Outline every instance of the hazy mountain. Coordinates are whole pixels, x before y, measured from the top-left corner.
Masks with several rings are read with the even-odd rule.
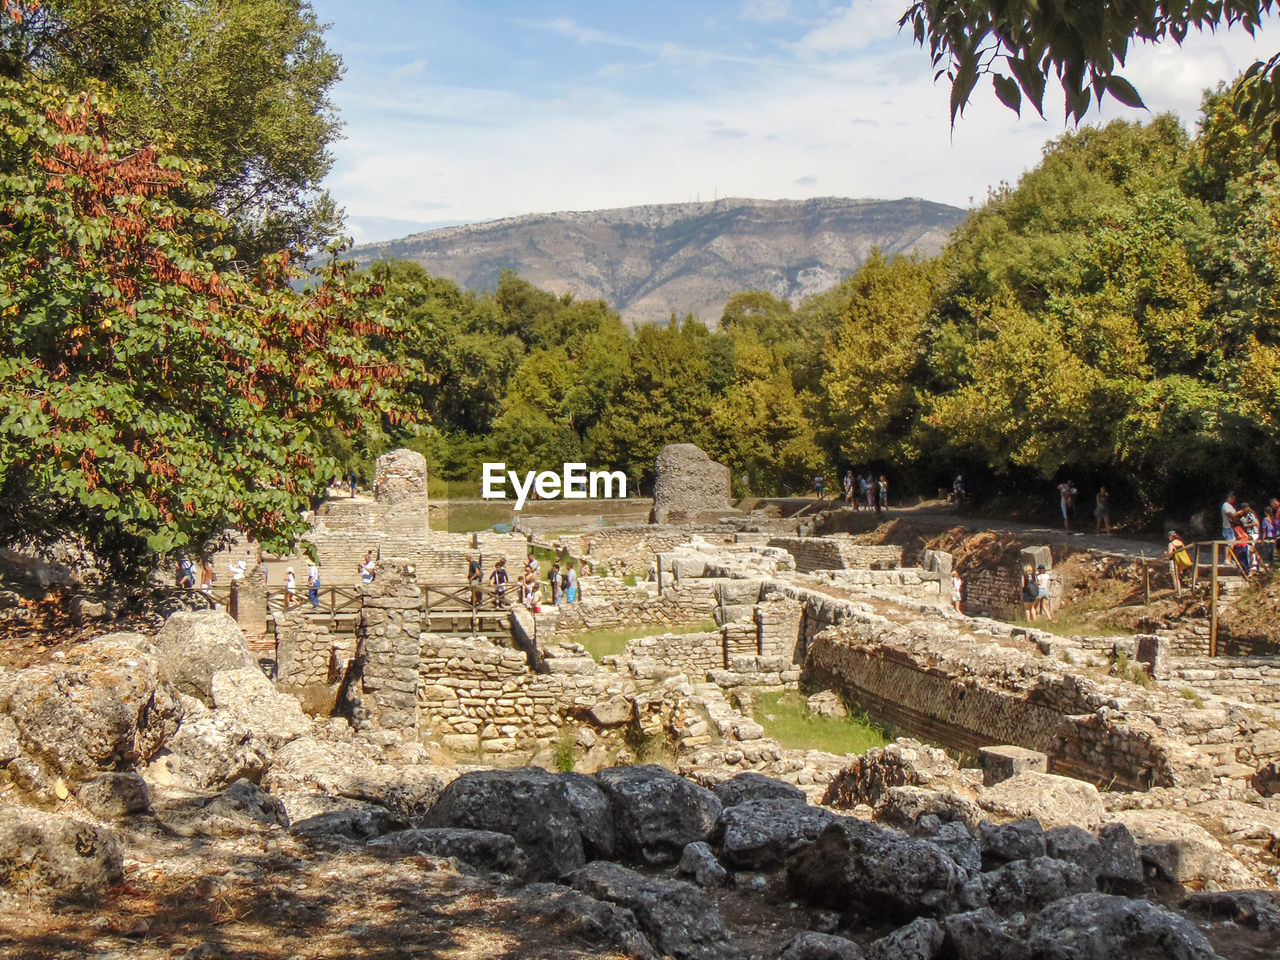
[[[966,214],[963,209],[913,198],[889,201],[833,198],[771,201],[726,198],[712,202],[653,205],[598,211],[540,214],[432,230],[394,241],[357,246],[352,255],[364,264],[384,257],[414,260],[432,273],[478,291],[493,289],[505,267],[539,287],[581,299],[604,299],[631,322],[662,321],[691,312],[707,321],[717,321],[729,296],[742,290],[761,289],[791,300],[827,290],[859,267],[874,246],[887,253],[937,253]]]

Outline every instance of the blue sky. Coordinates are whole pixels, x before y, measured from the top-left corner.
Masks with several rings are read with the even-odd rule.
[[[564,210],[582,210],[735,196],[769,199],[832,196],[893,198],[911,195],[966,207],[1036,163],[1045,143],[1065,130],[1052,88],[1046,99],[1047,120],[1008,113],[983,85],[953,134],[948,123],[948,85],[933,83],[928,54],[897,31],[897,19],[909,0],[745,0],[616,2],[312,0],[319,19],[331,25],[326,41],[344,60],[347,72],[333,94],[346,128],[326,184],[348,215],[348,230],[359,240],[387,239],[429,226]],[[1185,46],[1138,47],[1125,70],[1154,111],[1173,110],[1192,126],[1202,91],[1280,48],[1280,31],[1271,22],[1255,41],[1239,30],[1189,38]],[[1094,118],[1147,116],[1115,104]]]

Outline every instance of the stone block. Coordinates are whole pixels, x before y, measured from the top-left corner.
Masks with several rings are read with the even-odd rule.
[[[1048,756],[1041,752],[1012,745],[979,747],[979,761],[983,771],[984,785],[989,787],[1024,772],[1048,773]]]
[[[1020,551],[1020,568],[1024,570],[1028,567],[1034,570],[1042,565],[1048,570],[1053,570],[1053,561],[1050,546],[1034,546],[1025,548]]]

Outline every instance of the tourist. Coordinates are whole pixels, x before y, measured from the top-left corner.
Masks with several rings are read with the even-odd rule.
[[[1096,530],[1097,534],[1111,536],[1110,515],[1110,496],[1105,486],[1100,486],[1095,497],[1095,508]]]
[[[466,560],[468,564],[467,581],[470,587],[471,602],[473,607],[478,606],[481,601],[481,594],[483,582],[482,563],[472,554],[467,554]]]
[[[867,503],[867,491],[868,486],[866,477],[862,476],[856,477],[857,487],[857,497],[855,501],[855,510],[859,509]]]
[[[319,591],[321,583],[318,565],[313,557],[308,563],[307,569],[308,597],[314,610],[319,608]]]
[[[539,563],[532,548],[528,550],[525,568],[525,574],[532,574],[536,580],[539,574]]]
[[[951,581],[952,605],[957,613],[963,613],[962,604],[964,582],[957,570],[953,570]]]
[[[880,509],[888,511],[888,483],[886,475],[881,475],[878,482],[878,513]]]
[[[1268,506],[1265,511],[1261,526],[1260,539],[1260,547],[1265,564],[1271,565],[1274,561],[1276,542],[1280,537],[1280,517],[1277,517],[1276,509],[1272,506]]]
[[[1025,617],[1028,622],[1036,621],[1039,594],[1034,569],[1028,565],[1024,570],[1022,575],[1021,596]]]
[[[552,604],[558,606],[562,600],[561,569],[559,560],[557,559],[551,565],[548,578],[551,590]]]
[[[358,566],[358,571],[360,578],[362,584],[369,584],[374,581],[376,574],[376,565],[372,551],[367,551],[365,558]]]
[[[1235,491],[1229,491],[1220,509],[1221,516],[1222,536],[1224,541],[1233,542],[1236,538],[1232,528],[1238,513],[1236,506],[1236,495]]]
[[[813,478],[813,487],[816,492],[818,501],[822,501],[824,492],[824,477],[820,474]]]
[[[505,567],[506,561],[505,557],[500,557],[496,562],[493,570],[490,575],[489,580],[494,585],[494,608],[499,608],[503,606],[505,601],[505,591],[509,578]]]
[[[355,498],[357,487],[357,476],[354,470],[350,470],[347,475],[347,481],[349,488],[351,498]]]
[[[246,574],[247,564],[243,558],[230,564],[228,568],[231,574],[232,580],[242,580]]]
[[[210,560],[207,559],[203,561],[201,572],[199,588],[201,592],[207,595],[211,593],[214,577],[214,572],[212,564]]]
[[[296,597],[296,581],[294,567],[287,567],[284,588],[284,609],[287,610],[294,604]]]
[[[877,498],[877,486],[873,475],[870,471],[865,478],[865,485],[864,490],[866,506],[868,510],[875,509]]]
[[[1168,534],[1168,543],[1166,555],[1170,563],[1170,572],[1176,595],[1180,597],[1182,590],[1182,572],[1192,567],[1192,561],[1184,543],[1177,531],[1171,530]]]
[[[542,585],[540,580],[533,572],[525,575],[524,603],[527,608],[534,612],[541,612]]]
[[[1037,568],[1037,614],[1050,621],[1053,620],[1052,600],[1050,593],[1051,577],[1043,564]]]
[[[1067,479],[1058,485],[1057,489],[1060,497],[1060,508],[1065,532],[1070,533],[1070,519],[1074,512],[1074,500],[1078,492],[1071,480]]]
[[[846,472],[843,478],[842,485],[845,503],[849,503],[853,502],[854,490],[854,482],[853,473],[850,468]]]
[[[962,475],[958,473],[954,479],[952,484],[951,503],[960,503],[964,496],[964,483]]]
[[[188,558],[184,558],[179,564],[177,581],[179,586],[188,590],[194,589],[196,585],[196,574],[194,562]]]
[[[567,568],[562,578],[562,585],[564,593],[564,602],[572,604],[578,601],[579,588],[577,575],[574,568],[574,563],[571,559],[568,563]]]

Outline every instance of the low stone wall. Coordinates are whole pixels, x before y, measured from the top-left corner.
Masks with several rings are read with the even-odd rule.
[[[1244,703],[1275,708],[1280,706],[1280,662],[1273,658],[1249,658],[1225,660],[1221,658],[1197,657],[1174,661],[1172,683],[1186,683],[1195,693],[1209,693]]]
[[[1237,709],[1198,709],[1171,693],[1113,679],[1079,675],[1053,659],[959,631],[946,623],[921,621],[903,625],[863,612],[838,628],[809,639],[805,674],[816,683],[842,690],[878,718],[931,741],[969,753],[988,745],[1015,744],[1047,753],[1055,771],[1108,786],[1142,790],[1156,785],[1204,790],[1205,796],[1248,796],[1250,780],[1259,768],[1280,753],[1280,731],[1267,730]]]
[[[627,659],[640,659],[656,661],[669,670],[683,673],[697,681],[703,681],[712,670],[725,668],[727,664],[723,637],[721,631],[712,632],[639,638],[629,642],[623,655]]]
[[[654,598],[639,590],[626,600],[591,599],[588,593],[580,603],[560,605],[555,621],[555,630],[559,633],[570,633],[601,627],[641,624],[679,624],[696,622],[711,617],[716,605],[713,581],[690,580],[682,582],[679,587],[669,589]],[[590,589],[592,579],[588,577],[586,589]]]
[[[950,594],[950,579],[935,571],[925,571],[918,568],[898,569],[842,569],[822,572],[832,584],[850,592],[867,595],[888,594],[929,601],[937,601]]]
[[[288,613],[272,614],[276,647],[276,681],[289,686],[304,686],[331,682],[334,663],[334,638],[325,624],[308,618],[301,606]]]
[[[970,573],[964,580],[963,599],[963,609],[972,615],[1010,620],[1015,619],[1024,612],[1021,600],[1021,570],[1016,567],[987,567]]]
[[[799,536],[793,537],[773,537],[768,542],[768,546],[784,549],[794,557],[797,571],[864,569],[889,570],[901,567],[903,547],[895,545],[868,545],[855,543],[847,534],[818,537]]]

